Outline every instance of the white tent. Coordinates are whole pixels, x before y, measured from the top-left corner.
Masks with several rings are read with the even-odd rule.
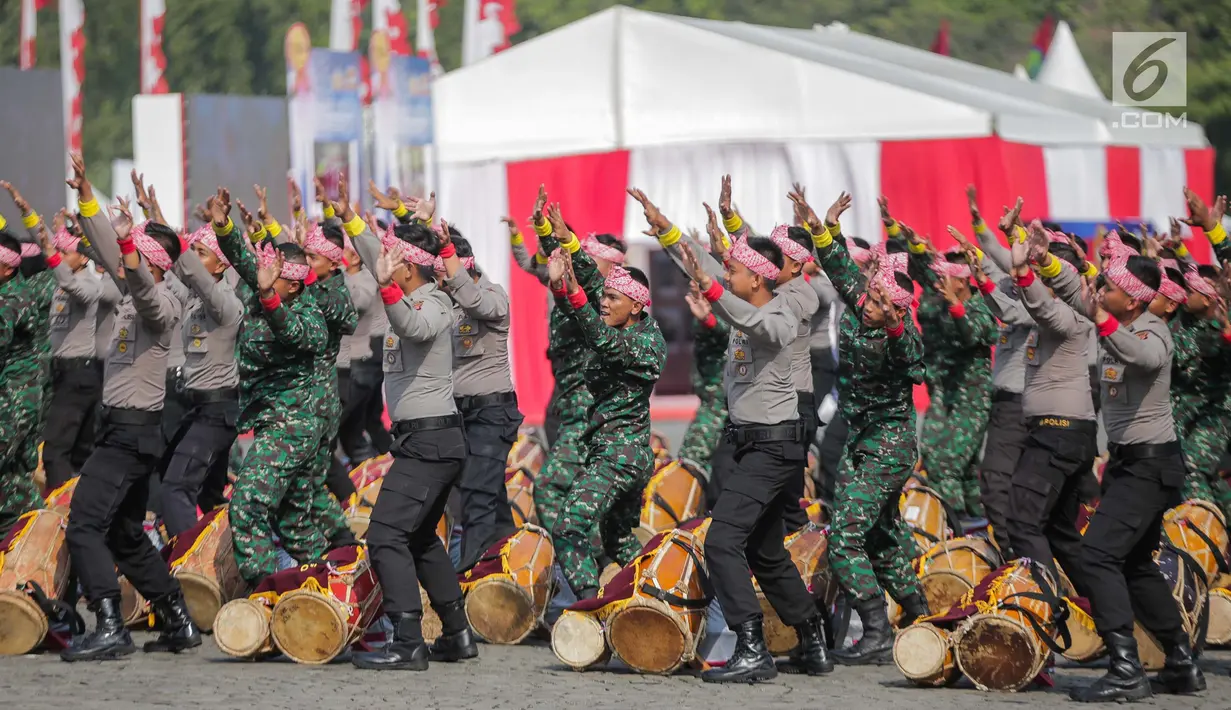
[[[1106,101],[1106,97],[1101,91],[1081,53],[1068,22],[1061,21],[1056,28],[1049,48],[1036,79],[1038,83],[1102,101]]]

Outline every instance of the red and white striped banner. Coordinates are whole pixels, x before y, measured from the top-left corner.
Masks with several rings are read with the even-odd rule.
[[[141,0],[140,51],[141,93],[150,94],[168,94],[168,86],[165,79],[166,59],[162,45],[162,40],[166,11],[165,0]]]
[[[85,77],[85,47],[86,41],[84,31],[85,12],[82,0],[59,0],[60,20],[60,43],[61,69],[66,145],[69,151],[80,152],[82,148],[81,132],[82,128],[82,89]]]

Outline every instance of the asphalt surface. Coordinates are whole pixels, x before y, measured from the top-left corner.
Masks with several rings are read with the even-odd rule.
[[[1102,670],[1062,665],[1057,671],[1057,687],[1012,693],[983,693],[966,684],[947,689],[921,689],[908,685],[893,667],[841,667],[820,679],[781,675],[775,681],[754,686],[704,684],[692,671],[665,677],[639,675],[620,668],[580,673],[565,669],[541,640],[515,647],[483,645],[479,659],[458,664],[433,664],[426,673],[358,671],[343,657],[326,666],[304,666],[282,659],[260,662],[235,661],[222,655],[208,636],[201,648],[177,656],[137,653],[122,661],[64,664],[53,654],[0,658],[0,697],[5,708],[71,708],[106,710],[191,707],[215,710],[350,710],[391,707],[503,710],[530,708],[637,708],[717,710],[728,708],[838,708],[857,710],[945,708],[951,710],[1002,708],[1077,708],[1066,696],[1069,688],[1092,681]],[[1157,696],[1136,706],[1174,709],[1231,707],[1231,651],[1215,651],[1201,659],[1210,689],[1194,697]],[[139,646],[153,634],[133,634]]]

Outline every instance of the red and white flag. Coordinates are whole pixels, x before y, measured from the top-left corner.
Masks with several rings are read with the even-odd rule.
[[[358,49],[363,24],[362,11],[367,4],[368,0],[332,0],[330,24],[330,41],[329,48],[336,51],[354,51]]]
[[[37,10],[41,3],[31,0],[21,0],[20,35],[20,51],[19,66],[21,70],[33,69],[36,63],[36,44]]]
[[[165,0],[141,0],[140,48],[141,54],[140,74],[141,78],[141,94],[168,94],[168,86],[165,79],[166,59],[162,45],[162,40],[166,11]]]
[[[412,54],[407,20],[401,8],[400,0],[373,0],[372,4],[373,26],[373,32],[383,31],[389,40],[390,49],[393,54],[402,55]]]
[[[80,152],[82,148],[81,134],[82,126],[82,91],[85,75],[84,53],[85,49],[84,19],[85,13],[82,0],[59,0],[60,24],[60,39],[61,73],[67,150]]]
[[[463,65],[468,65],[507,48],[511,45],[511,37],[521,30],[515,11],[515,0],[466,0],[464,16],[463,39]]]
[[[445,0],[418,0],[415,44],[417,55],[426,59],[430,62],[433,75],[438,75],[443,72],[437,55],[434,32],[439,23],[439,8],[445,4]]]

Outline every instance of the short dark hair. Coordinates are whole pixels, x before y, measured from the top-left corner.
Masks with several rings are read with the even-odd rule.
[[[951,263],[968,264],[965,253],[961,251],[955,251],[951,252],[945,252],[943,256],[947,262]]]
[[[284,261],[290,263],[306,265],[307,261],[306,255],[302,248],[296,244],[288,242],[276,244],[276,249],[280,251]]]
[[[789,239],[799,245],[815,257],[814,249],[815,248],[812,236],[808,231],[800,227],[790,226],[787,231],[787,235]]]
[[[387,221],[378,218],[376,221],[377,225],[383,230],[387,230],[389,226]]]
[[[1123,243],[1140,253],[1142,249],[1142,242],[1138,236],[1126,231],[1118,231],[1117,233]]]
[[[340,225],[333,223],[328,223],[322,226],[322,234],[325,239],[332,244],[340,249],[345,249],[344,231]]]
[[[1089,250],[1089,245],[1085,239],[1075,234],[1069,233],[1068,236],[1072,239],[1076,241],[1080,247],[1082,254],[1088,254]]]
[[[627,247],[623,240],[612,234],[606,233],[594,234],[594,237],[597,241],[605,246],[617,249],[622,253],[627,253]]]
[[[861,237],[853,236],[848,238],[852,244],[853,244],[864,249],[872,249],[871,244],[865,239]]]
[[[757,236],[750,236],[746,239],[749,247],[769,260],[773,265],[779,269],[783,268],[784,264],[782,250],[767,237]]]
[[[1156,291],[1161,283],[1161,272],[1157,263],[1147,257],[1136,255],[1130,255],[1125,263],[1128,271],[1150,289]]]
[[[151,221],[146,224],[145,229],[145,234],[155,240],[166,251],[172,262],[176,261],[180,257],[182,249],[179,235],[169,227],[160,223]]]
[[[462,232],[456,227],[450,223],[448,225],[448,229],[451,239],[463,238]]]
[[[637,282],[648,289],[651,286],[647,275],[639,268],[632,266],[626,266],[625,269],[632,278]]]
[[[473,250],[469,241],[464,237],[459,234],[451,234],[451,240],[456,250],[456,255],[460,258],[474,257]],[[472,268],[467,271],[473,277],[478,275],[478,268]]]
[[[1178,256],[1175,251],[1175,250],[1169,247],[1164,247],[1159,251],[1158,256],[1162,259],[1166,259],[1177,260]]]
[[[899,271],[894,271],[895,282],[899,285],[898,286],[913,293],[915,284],[909,275]]]
[[[0,246],[20,254],[21,248],[21,243],[16,240],[7,230],[0,229]]]
[[[1211,279],[1218,279],[1219,275],[1218,267],[1208,264],[1201,264],[1197,266],[1198,275],[1204,278]]]
[[[1080,268],[1082,260],[1072,246],[1068,244],[1054,242],[1049,244],[1048,250],[1053,255],[1060,259],[1069,263],[1075,267]]]
[[[1041,225],[1046,229],[1053,232],[1063,233],[1064,232],[1063,228],[1060,224],[1053,221],[1042,221]]]
[[[1184,285],[1184,276],[1179,270],[1172,268],[1165,268],[1164,272],[1169,280],[1182,286]]]
[[[885,242],[886,254],[899,253],[908,253],[907,245],[902,240],[894,239],[890,239]]]

